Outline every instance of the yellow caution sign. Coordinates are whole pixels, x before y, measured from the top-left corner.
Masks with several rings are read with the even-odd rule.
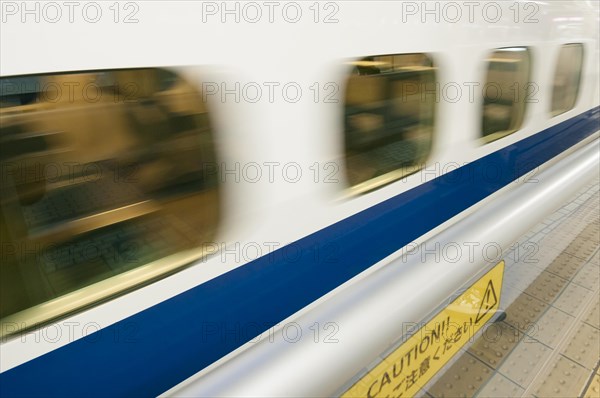
[[[392,398],[413,397],[482,327],[493,316],[499,305],[504,266],[503,260],[471,286],[456,299],[422,327],[399,347],[342,395],[342,397],[379,398]]]

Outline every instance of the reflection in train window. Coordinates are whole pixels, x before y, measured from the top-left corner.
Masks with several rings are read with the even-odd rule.
[[[351,63],[352,71],[346,83],[345,102],[345,157],[349,184],[353,193],[365,193],[418,171],[422,166],[430,152],[432,143],[435,104],[437,99],[436,70],[431,59],[425,54],[404,54],[400,55],[384,55],[367,57]]]
[[[554,79],[554,84],[552,98],[552,108],[551,110],[552,116],[556,116],[574,108],[579,91],[583,60],[583,44],[568,44],[562,46],[559,53]]]
[[[486,82],[483,88],[483,107],[482,136],[485,142],[495,141],[518,130],[522,125],[524,118],[527,103],[531,101],[535,86],[529,83],[530,67],[530,57],[528,48],[516,47],[495,50],[487,60],[487,75]]]
[[[165,275],[202,256],[202,243],[210,241],[215,231],[219,215],[218,185],[213,173],[204,172],[215,161],[214,146],[208,111],[200,93],[180,76],[163,69],[131,69],[1,78],[0,83],[0,155],[1,167],[0,226],[2,253],[0,284],[0,317],[3,322],[25,322],[27,326],[46,321]]]

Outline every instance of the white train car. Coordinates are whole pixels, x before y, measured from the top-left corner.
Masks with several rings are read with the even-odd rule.
[[[406,325],[426,321],[462,289],[490,270],[519,236],[591,179],[598,167],[599,94],[599,8],[596,1],[508,2],[135,2],[29,3],[2,1],[1,80],[2,241],[0,387],[3,396],[116,396],[320,396],[343,395],[407,336]],[[365,384],[369,396],[377,396],[383,389],[381,380]]]

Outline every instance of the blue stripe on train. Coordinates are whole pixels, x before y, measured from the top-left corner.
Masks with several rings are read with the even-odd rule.
[[[437,226],[572,146],[599,129],[600,108],[596,108],[484,157],[446,175],[433,180],[314,233],[268,255],[264,256],[102,330],[0,374],[0,395],[5,396],[147,396],[160,394],[194,374],[371,266]]]

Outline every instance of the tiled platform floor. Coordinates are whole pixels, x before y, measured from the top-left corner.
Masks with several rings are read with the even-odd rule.
[[[577,194],[575,199],[554,213],[524,236],[505,257],[506,266],[500,307],[508,314],[503,321],[487,325],[488,331],[478,337],[460,353],[420,395],[427,397],[599,397],[600,389],[599,363],[600,359],[600,201],[598,180]]]

